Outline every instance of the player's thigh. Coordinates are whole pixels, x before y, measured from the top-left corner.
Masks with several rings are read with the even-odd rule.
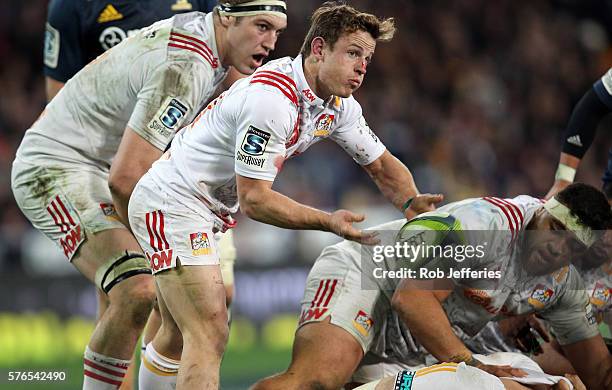
[[[212,333],[213,337],[217,333],[223,333],[223,329],[217,329],[211,327],[211,323],[219,327],[227,326],[227,313],[225,303],[225,291],[220,270],[218,265],[209,265],[195,266],[180,266],[157,273],[155,277],[164,303],[175,322],[182,333]]]
[[[332,383],[341,386],[347,382],[363,356],[362,348],[359,342],[348,332],[344,329],[331,323],[329,317],[323,321],[309,323],[299,328],[295,336],[291,363],[287,371],[291,375],[295,374],[309,381],[316,381],[327,384]]]

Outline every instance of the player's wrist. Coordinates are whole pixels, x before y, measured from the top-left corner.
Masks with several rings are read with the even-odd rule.
[[[403,204],[401,207],[401,210],[404,214],[409,209],[416,197],[417,196],[412,196],[414,197],[411,197],[407,200]]]
[[[576,169],[565,164],[561,163],[559,163],[557,170],[555,174],[555,181],[565,181],[571,183],[573,182],[576,174]]]

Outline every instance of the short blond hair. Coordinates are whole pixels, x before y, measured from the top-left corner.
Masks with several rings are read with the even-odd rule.
[[[334,45],[343,34],[349,34],[359,31],[363,31],[368,32],[376,41],[389,42],[393,37],[396,30],[394,18],[387,18],[383,19],[371,14],[360,11],[346,4],[332,1],[325,3],[314,12],[311,18],[311,26],[306,36],[300,52],[304,58],[310,55],[312,40],[317,37],[321,37],[333,48]]]

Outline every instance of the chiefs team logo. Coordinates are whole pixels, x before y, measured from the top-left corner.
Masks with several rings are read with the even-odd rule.
[[[528,303],[538,310],[546,306],[551,300],[554,294],[554,291],[546,286],[541,284],[537,284],[531,295],[528,299]]]
[[[321,114],[317,120],[315,124],[315,128],[314,135],[316,137],[324,137],[328,136],[331,130],[335,115],[331,114]]]
[[[360,310],[359,311],[353,322],[354,327],[364,336],[368,335],[373,325],[373,319],[369,316],[364,311]]]
[[[192,253],[195,256],[208,255],[212,253],[212,249],[210,243],[207,233],[201,232],[191,233],[190,238]]]
[[[612,294],[611,289],[602,283],[598,281],[595,285],[590,301],[594,305],[599,309],[601,309],[604,307],[610,302],[610,298]]]

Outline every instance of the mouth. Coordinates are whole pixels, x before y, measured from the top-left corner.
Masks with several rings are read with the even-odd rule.
[[[265,54],[254,54],[256,55],[252,55],[253,62],[257,68],[258,67],[261,66],[265,58],[267,58],[267,55]]]

